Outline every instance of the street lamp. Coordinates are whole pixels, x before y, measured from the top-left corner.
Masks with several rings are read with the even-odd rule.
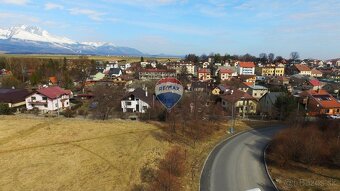
[[[235,98],[233,96],[234,90],[231,90],[230,96],[231,94],[232,98],[232,127],[230,129],[230,133],[233,134],[234,132],[235,123],[235,119],[234,115],[235,111],[234,112],[235,106],[234,100]]]

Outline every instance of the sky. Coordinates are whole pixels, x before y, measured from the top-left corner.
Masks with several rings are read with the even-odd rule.
[[[87,41],[111,42],[118,46],[126,46],[135,48],[145,53],[152,54],[184,55],[189,53],[202,54],[218,53],[223,54],[244,54],[248,53],[257,56],[261,53],[272,53],[288,58],[291,52],[295,51],[299,52],[301,58],[314,58],[323,59],[340,58],[340,0],[205,0],[99,0],[95,1],[85,0],[61,0],[57,1],[47,0],[0,0],[0,27],[4,28],[23,24],[41,27],[53,34],[66,37],[79,42]]]

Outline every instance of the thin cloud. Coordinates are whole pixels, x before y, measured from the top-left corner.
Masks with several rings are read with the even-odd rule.
[[[0,0],[0,3],[10,4],[17,5],[25,5],[29,3],[29,0]]]
[[[53,3],[46,3],[45,6],[45,10],[49,10],[58,9],[63,10],[64,8],[62,5]]]
[[[106,15],[106,13],[99,12],[94,10],[87,9],[73,8],[71,9],[69,9],[69,13],[73,15],[85,15],[91,19],[97,21],[101,21],[103,20],[102,16]]]

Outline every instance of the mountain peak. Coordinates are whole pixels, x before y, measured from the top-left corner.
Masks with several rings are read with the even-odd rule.
[[[101,42],[77,42],[64,37],[55,36],[44,30],[40,28],[35,26],[25,25],[11,27],[8,29],[0,29],[0,51],[3,51],[11,53],[55,53],[78,54],[88,54],[111,55],[142,55],[143,53],[135,49],[126,47],[116,47],[113,43]]]

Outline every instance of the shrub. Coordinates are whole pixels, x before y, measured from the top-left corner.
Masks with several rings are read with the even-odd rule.
[[[9,108],[8,104],[0,103],[0,115],[12,115],[14,113],[14,109]]]
[[[74,118],[76,113],[76,112],[68,108],[63,112],[62,111],[62,115],[63,115],[67,118]]]
[[[307,165],[331,165],[340,166],[340,144],[338,141],[338,137],[340,134],[340,130],[339,121],[324,121],[322,122],[318,121],[316,122],[310,122],[302,124],[297,125],[297,127],[289,128],[283,130],[274,137],[269,153],[273,154],[276,158],[280,159],[280,165],[284,166],[290,161],[300,162]]]

